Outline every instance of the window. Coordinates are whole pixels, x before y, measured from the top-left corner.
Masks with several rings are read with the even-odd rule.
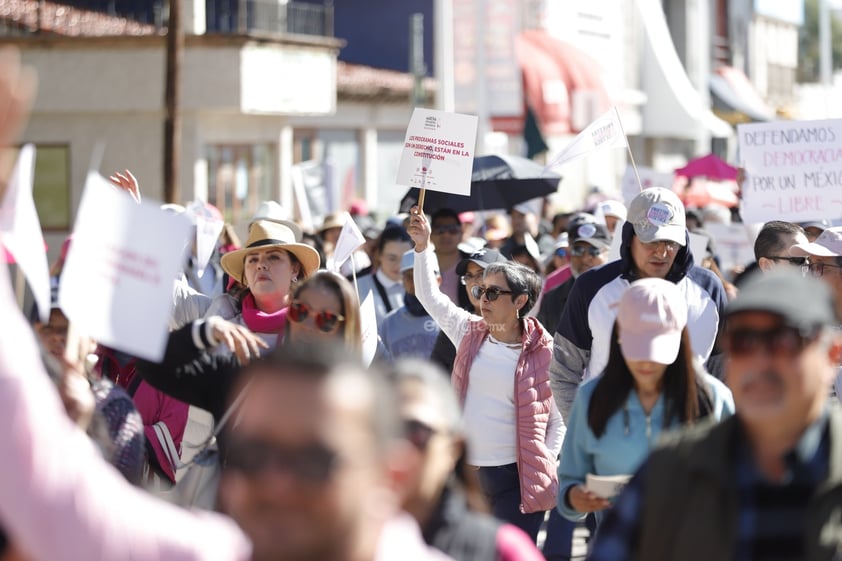
[[[36,153],[33,186],[33,197],[41,225],[43,231],[66,231],[70,229],[71,221],[71,198],[69,162],[69,145],[36,145]]]
[[[234,224],[249,221],[262,201],[276,199],[273,193],[274,178],[273,167],[273,146],[268,144],[256,144],[254,145],[211,145],[207,147],[208,177],[208,202],[218,208],[223,214],[226,221]]]

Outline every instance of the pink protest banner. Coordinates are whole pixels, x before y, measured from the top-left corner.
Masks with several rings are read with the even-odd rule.
[[[832,219],[842,217],[842,119],[808,121],[783,121],[738,125],[739,153],[746,176],[742,186],[742,215],[744,223],[758,223],[774,220],[801,222],[826,218]]]
[[[478,120],[476,116],[460,114],[420,108],[416,108],[411,117],[406,134],[403,151],[396,179],[396,184],[405,186],[470,196],[472,169]]]

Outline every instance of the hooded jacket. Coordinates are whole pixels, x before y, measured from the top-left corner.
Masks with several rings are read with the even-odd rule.
[[[552,361],[550,367],[550,382],[557,405],[566,424],[578,386],[583,380],[600,374],[606,365],[612,332],[617,313],[616,305],[625,289],[638,278],[631,252],[631,242],[634,235],[633,225],[625,222],[622,232],[621,259],[588,271],[578,278],[571,291],[554,337]],[[694,352],[700,360],[707,361],[711,357],[718,334],[722,327],[721,320],[726,302],[725,294],[720,279],[709,270],[696,266],[689,245],[689,234],[686,244],[677,251],[673,264],[665,279],[676,284],[685,296],[688,308],[688,328]],[[716,374],[716,368],[708,370]]]

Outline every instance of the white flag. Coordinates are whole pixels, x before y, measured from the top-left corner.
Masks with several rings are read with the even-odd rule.
[[[582,131],[558,154],[552,159],[545,169],[549,170],[560,166],[565,163],[581,158],[596,150],[607,148],[627,147],[628,143],[622,127],[616,106],[608,112],[597,119]]]
[[[342,264],[360,247],[366,242],[365,238],[354,221],[348,213],[345,213],[343,226],[337,239],[336,246],[334,251],[333,266],[337,272]]]
[[[27,280],[32,291],[41,319],[45,323],[49,321],[51,306],[49,269],[43,236],[32,193],[34,177],[35,149],[32,144],[27,144],[21,150],[15,167],[10,178],[6,192],[0,208],[0,237],[4,246],[11,253]]]
[[[209,211],[204,202],[197,200],[189,205],[188,210],[195,216],[196,226],[196,249],[197,273],[198,277],[203,277],[206,268],[215,248],[220,235],[224,227],[224,221],[218,219]]]
[[[361,337],[363,366],[368,367],[371,363],[376,353],[378,342],[377,322],[372,290],[366,296],[360,306],[360,315]]]

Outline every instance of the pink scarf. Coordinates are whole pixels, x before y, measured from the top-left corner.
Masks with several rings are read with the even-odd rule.
[[[274,313],[266,313],[258,309],[253,296],[250,292],[244,296],[242,303],[242,318],[246,325],[252,332],[259,333],[275,333],[282,334],[285,327],[288,307],[285,307]]]

